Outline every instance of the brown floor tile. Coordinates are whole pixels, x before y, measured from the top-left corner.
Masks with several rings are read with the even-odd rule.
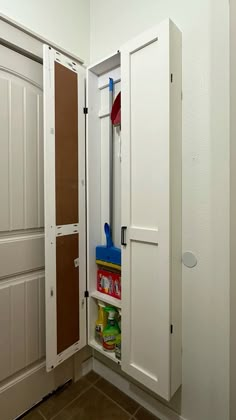
[[[111,398],[128,412],[133,415],[139,406],[139,404],[133,400],[109,382],[102,378],[95,384],[96,388],[97,388],[103,392]]]
[[[85,377],[84,375],[84,379],[85,379],[91,383],[93,383],[97,381],[100,377],[98,374],[93,371],[90,371]]]
[[[68,406],[56,416],[54,420],[129,420],[130,416],[114,403],[103,394],[98,391],[97,389],[92,387],[86,392]]]
[[[40,413],[36,410],[38,409],[35,409],[31,411],[23,417],[22,416],[22,420],[24,419],[25,420],[44,420]]]
[[[137,412],[135,415],[135,419],[138,420],[161,420],[155,416],[151,413],[145,409],[141,407]]]
[[[88,382],[82,378],[76,383],[69,384],[58,391],[48,399],[45,401],[38,407],[40,411],[47,420],[49,420],[58,413],[68,404],[76,398],[85,390],[90,386],[89,382]]]

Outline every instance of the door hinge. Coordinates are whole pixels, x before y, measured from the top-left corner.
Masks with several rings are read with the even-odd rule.
[[[173,73],[171,73],[171,83],[173,83]]]
[[[170,333],[173,334],[173,324],[171,324],[170,327]]]
[[[84,297],[87,298],[89,297],[89,291],[86,290],[84,293]]]
[[[84,114],[88,114],[88,107],[84,107],[83,110]]]

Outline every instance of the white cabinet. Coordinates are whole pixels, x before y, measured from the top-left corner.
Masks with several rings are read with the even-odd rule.
[[[121,75],[122,85],[122,187],[121,224],[126,227],[126,246],[122,248],[122,280],[123,292],[122,297],[123,311],[122,337],[124,344],[122,351],[122,368],[129,374],[155,392],[167,399],[174,393],[181,382],[181,346],[176,341],[181,332],[181,163],[181,35],[174,25],[166,22],[131,41],[121,49],[122,63]],[[172,311],[172,296],[175,305],[179,306],[177,315]],[[176,351],[171,354],[173,345]]]
[[[181,33],[169,19],[127,43],[115,54],[88,68],[86,78],[87,113],[83,114],[84,104],[82,96],[84,87],[84,71],[81,66],[45,47],[45,128],[46,246],[47,368],[53,367],[85,345],[87,336],[89,345],[121,365],[122,370],[157,394],[169,400],[181,384],[181,173],[181,87]],[[97,268],[95,256],[96,246],[105,243],[103,228],[105,222],[109,220],[109,175],[110,131],[108,78],[114,79],[115,94],[121,91],[121,129],[113,127],[113,239],[116,247],[122,247],[122,268],[121,272],[122,292],[121,300],[97,292]],[[94,337],[98,299],[122,309],[122,358],[119,362],[113,353],[106,353],[96,342]],[[76,73],[78,130],[64,129],[64,140],[58,139],[55,125],[61,126],[56,120],[55,111],[71,127],[71,106],[69,98],[65,100],[66,111],[59,110],[60,92],[55,82],[55,64],[57,60],[71,72]],[[56,196],[61,194],[74,181],[72,168],[67,164],[75,150],[68,133],[79,143],[77,167],[71,158],[71,166],[75,165],[78,171],[77,206],[73,217],[58,226],[56,214],[61,211],[56,203]],[[70,304],[71,294],[66,292],[70,285],[70,276],[74,277],[76,268],[79,287],[73,291],[80,294],[77,302],[78,322],[74,324],[72,317],[75,312]],[[70,330],[72,321],[74,333],[72,332],[68,347],[58,347],[58,333],[60,329]],[[74,235],[78,238],[79,261],[74,258],[75,247],[70,244]],[[122,226],[126,245],[121,245],[119,238]],[[73,81],[67,81],[66,91],[73,89]],[[64,162],[71,176],[62,173]],[[58,234],[61,242],[61,252],[57,251]],[[68,143],[69,151],[60,146],[63,141]],[[60,311],[64,326],[58,325]],[[78,262],[80,267],[69,267],[70,258],[73,266]],[[86,131],[86,154],[85,158],[85,140],[82,130]],[[68,202],[75,192],[69,191]],[[86,164],[86,197],[85,192],[85,160]],[[55,152],[61,148],[62,157]],[[87,257],[84,249],[87,240]],[[87,325],[85,314],[87,300]],[[85,300],[84,291],[90,296]],[[66,85],[62,81],[62,92]],[[71,235],[67,244],[65,238]],[[63,276],[58,272],[64,269]]]

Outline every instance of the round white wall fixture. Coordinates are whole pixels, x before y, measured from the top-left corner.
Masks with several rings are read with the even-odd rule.
[[[183,263],[186,267],[191,268],[195,267],[197,264],[197,259],[195,255],[193,253],[188,251],[188,252],[183,253],[182,260]]]

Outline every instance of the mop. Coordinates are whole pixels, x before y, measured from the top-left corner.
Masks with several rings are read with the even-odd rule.
[[[112,268],[121,271],[121,249],[114,246],[112,239],[113,213],[113,123],[111,118],[110,120],[109,132],[110,136],[110,146],[109,169],[109,183],[110,219],[109,223],[104,223],[104,230],[106,238],[106,245],[100,245],[96,247],[96,262],[97,264],[108,268]],[[111,77],[109,80],[109,105],[110,113],[112,113],[113,101],[113,95],[114,85],[113,80]]]

